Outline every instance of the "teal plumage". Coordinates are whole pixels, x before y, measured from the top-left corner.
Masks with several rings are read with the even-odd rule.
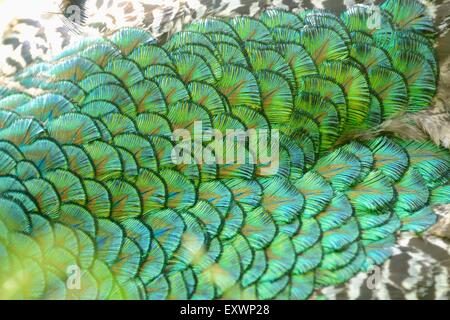
[[[21,88],[0,90],[0,256],[1,298],[50,299],[207,299],[219,298],[278,299],[308,299],[321,287],[345,283],[354,275],[388,259],[398,231],[423,232],[437,221],[431,206],[449,203],[450,153],[428,141],[414,141],[387,135],[347,141],[356,133],[373,128],[392,116],[427,109],[437,87],[437,64],[433,49],[434,28],[422,5],[413,0],[387,1],[383,4],[381,29],[369,25],[370,7],[358,6],[342,14],[340,19],[325,11],[309,10],[297,14],[278,10],[264,11],[259,18],[239,17],[227,20],[208,19],[192,23],[161,45],[142,29],[123,29],[105,39],[88,39],[49,61],[31,66],[14,78]],[[267,171],[264,164],[201,164],[198,153],[189,154],[192,164],[175,164],[170,157],[175,144],[171,134],[179,128],[193,133],[196,120],[207,129],[267,129],[280,131],[280,155],[278,171]],[[78,270],[80,277],[77,289],[67,284],[75,278],[70,270]],[[407,9],[399,11],[398,2]]]

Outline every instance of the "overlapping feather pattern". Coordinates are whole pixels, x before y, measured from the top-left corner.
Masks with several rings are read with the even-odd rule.
[[[258,19],[243,16],[225,20],[209,19],[193,23],[159,46],[148,33],[138,29],[122,29],[107,39],[89,39],[48,62],[34,65],[15,77],[24,90],[2,89],[0,96],[0,281],[2,298],[172,299],[255,298],[308,299],[319,287],[343,283],[356,274],[388,259],[398,231],[422,232],[435,223],[432,205],[449,203],[450,154],[429,141],[407,141],[385,136],[359,141],[343,142],[350,134],[376,126],[390,116],[427,109],[436,90],[438,69],[432,45],[434,29],[421,4],[413,0],[387,1],[382,7],[382,24],[375,26],[368,22],[372,14],[367,6],[356,6],[341,15],[341,20],[326,11],[306,10],[297,15],[276,9],[263,12]],[[268,173],[262,164],[206,165],[198,162],[198,155],[192,154],[192,165],[176,165],[171,161],[172,133],[175,129],[193,130],[195,120],[224,133],[228,129],[267,128],[280,131],[280,170]],[[73,275],[69,270],[79,270],[79,287],[67,286]],[[39,95],[31,96],[29,88],[38,89]]]

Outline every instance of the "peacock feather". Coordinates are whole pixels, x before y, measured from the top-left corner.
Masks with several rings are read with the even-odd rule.
[[[450,153],[429,141],[400,138],[390,134],[351,139],[361,132],[376,128],[389,118],[428,109],[436,92],[439,67],[433,49],[435,29],[423,5],[414,0],[387,0],[382,6],[375,24],[373,7],[357,5],[337,17],[327,11],[307,10],[296,13],[275,9],[262,12],[258,18],[243,16],[227,19],[210,18],[192,23],[160,44],[146,30],[125,27],[108,37],[83,40],[49,61],[35,64],[14,76],[15,86],[0,90],[0,298],[43,299],[308,299],[322,287],[345,283],[360,271],[367,271],[389,259],[399,231],[421,233],[437,222],[432,206],[450,203]],[[206,163],[195,147],[212,148],[213,141],[188,141],[184,157],[191,161],[179,163],[173,161],[174,133],[181,131],[195,136],[198,123],[203,134],[215,131],[225,136],[229,130],[266,130],[280,150],[274,164],[260,161]],[[259,160],[260,152],[243,143],[247,155]],[[224,144],[225,154],[235,153]]]

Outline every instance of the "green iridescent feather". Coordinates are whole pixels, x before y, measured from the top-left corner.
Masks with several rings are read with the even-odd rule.
[[[398,231],[423,232],[435,222],[432,205],[449,203],[450,153],[426,141],[407,141],[388,136],[348,141],[349,135],[377,126],[390,117],[427,108],[437,88],[437,64],[433,49],[434,27],[422,4],[413,0],[387,1],[381,7],[382,28],[372,28],[370,7],[359,5],[337,17],[321,10],[307,10],[297,14],[279,10],[264,11],[259,18],[208,19],[191,23],[161,46],[145,30],[124,28],[108,38],[84,40],[51,60],[32,66],[14,77],[26,90],[0,90],[0,269],[1,299],[41,299],[307,299],[323,286],[342,284],[359,272],[388,260]],[[194,134],[196,121],[202,124],[204,133],[256,129],[279,132],[278,170],[267,170],[267,163],[206,163],[191,141],[185,155],[192,163],[175,163],[171,157],[175,129]],[[67,285],[78,272],[82,289],[78,291]],[[233,154],[235,150],[225,145],[225,155]],[[202,145],[212,150],[214,143],[210,140]],[[43,93],[30,94],[35,87]]]

